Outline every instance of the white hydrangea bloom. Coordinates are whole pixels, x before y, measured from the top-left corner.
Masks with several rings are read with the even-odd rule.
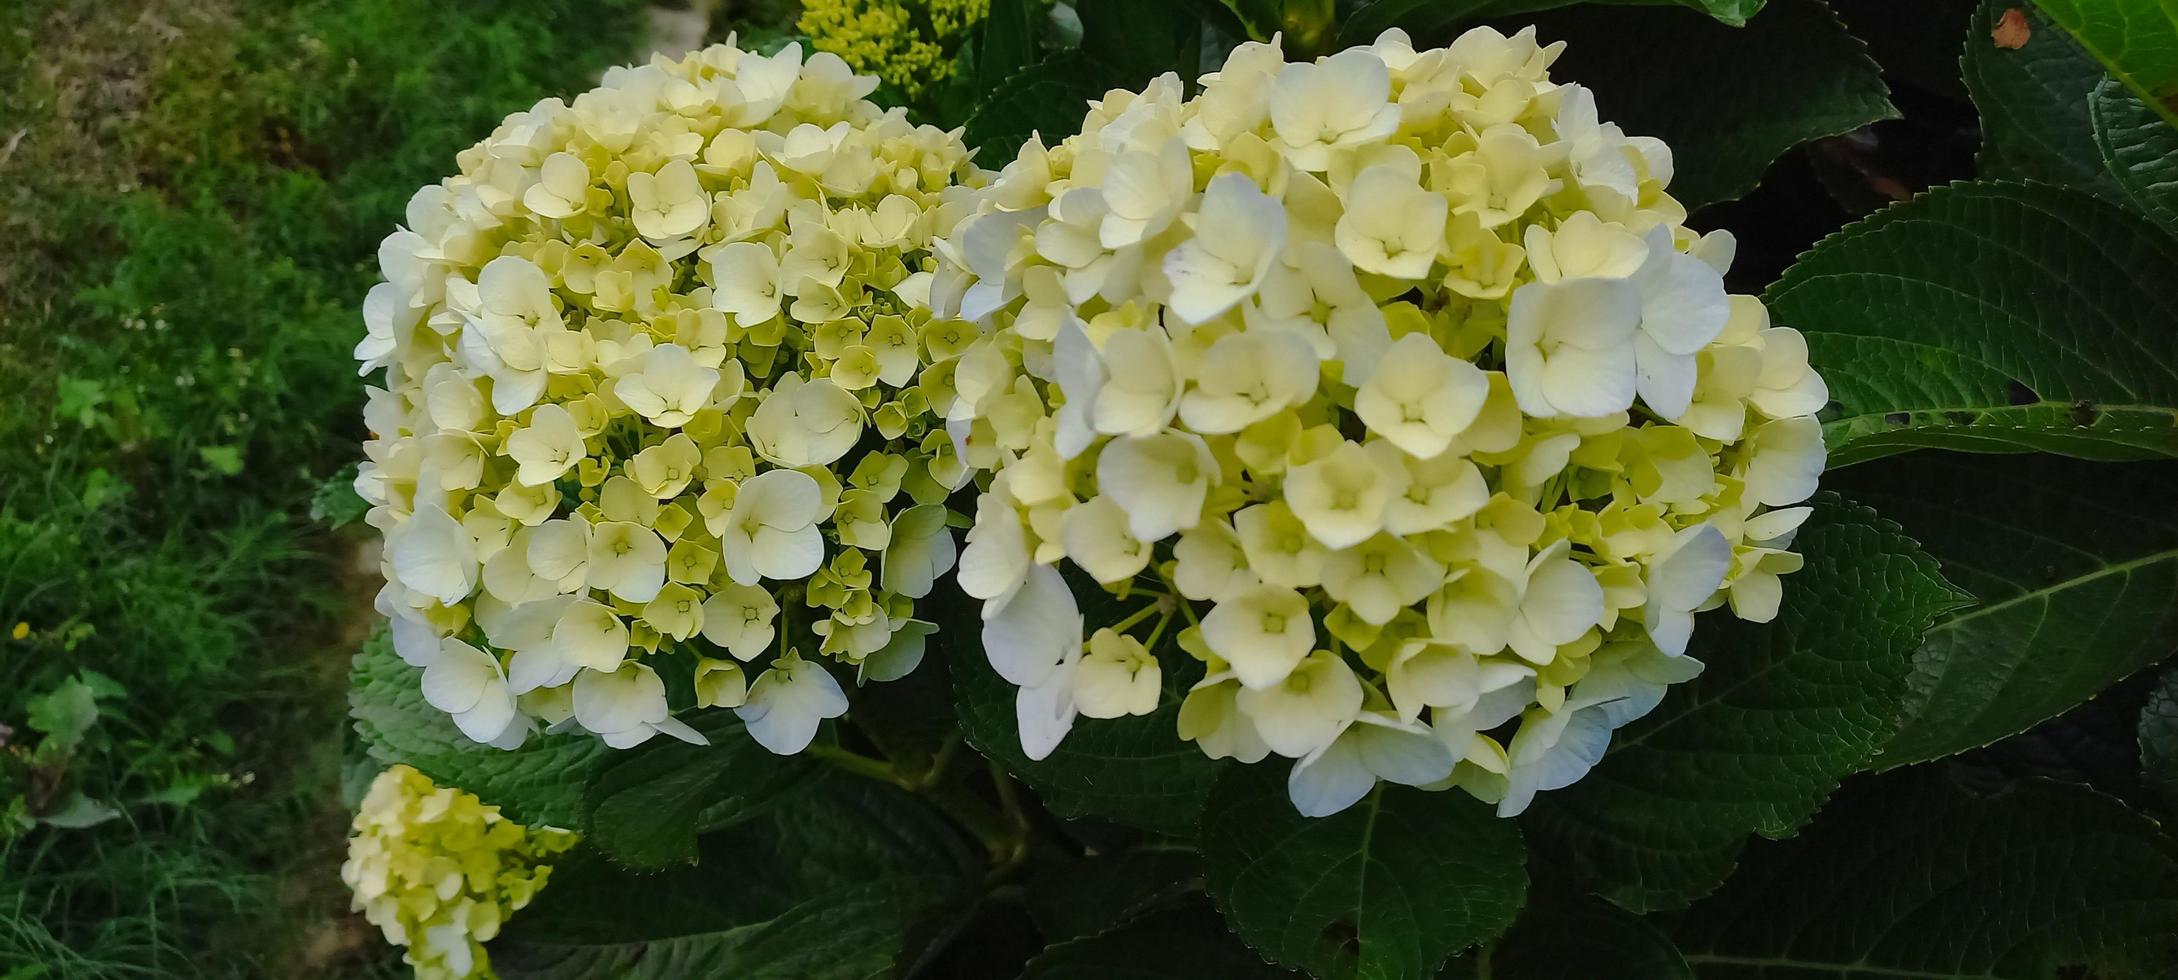
[[[942,437],[959,382],[1009,373],[968,368],[981,327],[930,311],[940,238],[967,213],[966,186],[985,182],[959,138],[863,100],[876,86],[828,54],[805,59],[795,44],[762,58],[727,45],[607,73],[600,89],[519,112],[458,158],[460,173],[419,191],[377,255],[384,279],[363,300],[362,370],[385,372],[365,411],[371,434],[356,484],[387,540],[381,601],[402,657],[424,669],[424,695],[475,741],[511,748],[538,728],[580,728],[619,748],[658,736],[703,741],[680,712],[733,708],[762,745],[798,752],[846,702],[828,660],[873,683],[911,670],[932,627],[913,613],[958,556],[946,502],[969,476],[967,455],[987,465],[1025,448],[1025,431],[970,421],[978,411],[1034,422],[1048,407],[1010,378],[960,405],[965,447]],[[999,595],[1030,566],[1030,554],[989,528],[975,535],[980,587]],[[1169,215],[1194,191],[1182,172]]]
[[[1798,558],[1788,548],[1824,464],[1817,412],[1828,398],[1800,336],[1724,286],[1733,240],[1691,232],[1670,193],[1671,151],[1601,119],[1594,93],[1548,78],[1560,46],[1481,28],[1428,52],[1394,30],[1367,48],[1288,65],[1273,45],[1242,44],[1189,102],[1172,76],[1094,104],[1077,137],[1027,144],[990,191],[972,194],[943,244],[929,299],[936,315],[967,317],[986,329],[972,372],[963,365],[947,415],[966,465],[993,471],[962,559],[962,586],[984,605],[986,651],[1001,675],[1019,686],[1023,744],[1040,757],[1078,721],[1145,712],[1166,700],[1153,680],[1202,670],[1178,705],[1177,732],[1215,758],[1292,758],[1291,796],[1305,814],[1337,812],[1381,780],[1475,793],[1511,813],[1589,770],[1611,735],[1701,666],[1688,655],[1699,612],[1721,606],[1754,621],[1774,617]],[[1086,623],[1052,564],[1064,558],[1122,598],[1123,619]]]

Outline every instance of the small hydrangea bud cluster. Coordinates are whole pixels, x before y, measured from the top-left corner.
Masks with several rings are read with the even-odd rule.
[[[797,753],[848,702],[821,658],[854,667],[860,680],[891,680],[915,666],[931,627],[912,608],[956,557],[943,500],[969,477],[932,412],[951,400],[940,370],[976,335],[972,325],[933,319],[926,308],[928,243],[967,207],[959,180],[976,174],[957,133],[916,125],[863,99],[877,85],[830,54],[749,54],[727,43],[676,60],[611,70],[598,90],[517,113],[459,159],[461,174],[420,190],[378,254],[385,280],[365,300],[368,335],[355,351],[366,373],[384,367],[387,387],[369,390],[367,456],[355,484],[386,540],[382,609],[402,658],[424,669],[423,695],[477,741],[515,747],[540,723],[588,730],[623,748],[660,733],[699,743],[702,735],[672,715],[663,672],[676,672],[698,706],[734,708],[757,740],[778,753]]]
[[[837,55],[855,70],[876,76],[906,99],[913,100],[954,77],[960,51],[974,35],[972,29],[986,18],[990,0],[804,0],[797,26],[817,50]]]
[[[1787,550],[1825,460],[1816,412],[1828,398],[1796,330],[1771,326],[1757,299],[1725,293],[1731,239],[1694,234],[1667,190],[1669,149],[1600,120],[1590,91],[1547,78],[1560,46],[1478,28],[1442,49],[1416,51],[1401,32],[1312,63],[1286,64],[1276,44],[1243,44],[1188,102],[1175,76],[1094,103],[1080,135],[1053,147],[1029,142],[944,243],[931,303],[988,327],[957,360],[948,422],[969,465],[995,471],[959,562],[962,587],[984,603],[984,642],[994,668],[1018,687],[1021,740],[1032,757],[1050,752],[1076,719],[1147,713],[1158,706],[1164,664],[1122,629],[1089,635],[1056,562],[1063,558],[1114,592],[1151,595],[1192,623],[1177,638],[1205,669],[1179,709],[1178,730],[1213,757],[1293,759],[1291,796],[1303,813],[1336,813],[1382,780],[1472,792],[1510,814],[1588,771],[1611,736],[1703,666],[1685,655],[1695,612],[1726,604],[1743,620],[1769,620],[1798,557]]]
[[[348,855],[340,873],[353,895],[353,906],[383,931],[388,943],[408,947],[404,958],[420,980],[456,980],[494,977],[483,943],[495,937],[508,915],[527,906],[548,881],[550,862],[576,845],[575,833],[552,828],[526,828],[507,819],[474,796],[453,788],[439,787],[413,768],[397,764],[375,778],[353,823]]]

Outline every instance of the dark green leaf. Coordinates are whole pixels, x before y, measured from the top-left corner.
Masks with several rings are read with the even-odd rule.
[[[1441,980],[1482,980],[1499,977],[1521,980],[1692,980],[1693,973],[1670,938],[1641,918],[1592,896],[1538,892],[1512,928],[1500,940],[1460,958]]]
[[[2178,236],[2178,129],[2149,109],[2137,96],[2114,79],[2104,78],[2088,99],[2096,144],[2105,166],[2126,191],[2132,203],[2168,232]]]
[[[1996,797],[1976,798],[1951,785],[1940,768],[1921,768],[1873,779],[1849,788],[1799,840],[1750,847],[1742,871],[1717,894],[1687,913],[1676,932],[1679,945],[1702,978],[2017,978],[2165,976],[2178,960],[2178,847],[2149,821],[2106,797],[2081,788],[2033,782]]]
[[[736,980],[869,980],[893,976],[899,965],[912,960],[929,922],[963,899],[980,869],[973,853],[938,814],[898,789],[868,780],[840,779],[826,782],[763,814],[702,839],[699,864],[648,875],[631,873],[594,854],[557,870],[536,904],[514,917],[492,950],[495,968],[510,979],[575,980],[607,976],[632,980],[677,980],[688,977],[732,977]]]
[[[1079,131],[1090,101],[1102,97],[1108,89],[1106,72],[1077,52],[1063,52],[1020,70],[994,88],[966,121],[966,144],[977,149],[978,163],[993,169],[1000,169],[1032,135],[1040,134],[1047,148]]]
[[[1159,847],[1072,859],[1039,869],[1026,887],[1026,903],[1029,913],[1046,939],[1054,942],[1096,934],[1134,917],[1139,912],[1180,891],[1201,874],[1201,856],[1190,850]]]
[[[2143,104],[2137,96],[2113,79],[2078,43],[2041,13],[2014,0],[1984,0],[1975,12],[1962,63],[1964,76],[1982,119],[1983,145],[1980,163],[1982,176],[2038,180],[2086,191],[2145,215],[2169,230],[2178,231],[2178,132]],[[2029,27],[2024,44],[2016,48],[1999,47],[1991,37],[1998,19],[2017,9]]]
[[[2115,181],[2103,166],[2094,145],[2088,95],[2107,75],[2067,34],[2022,0],[1981,0],[1968,27],[1961,71],[1982,121],[1981,177],[2045,180],[2115,199],[2120,196]],[[1998,21],[2014,11],[2025,18],[2028,30],[2025,43],[2015,48],[2000,46],[1993,37]]]
[[[2178,125],[2178,0],[2034,0],[2044,11],[2073,35],[2083,47],[2173,125]]]
[[[695,859],[697,834],[735,823],[815,778],[823,771],[804,756],[781,757],[750,740],[738,719],[726,711],[708,711],[692,717],[691,724],[711,742],[702,747],[660,736],[636,748],[607,755],[593,766],[583,794],[584,825],[589,843],[630,868],[654,868]]]
[[[425,703],[419,690],[421,671],[406,664],[394,653],[387,631],[381,626],[354,659],[349,696],[351,718],[371,757],[385,764],[406,763],[441,785],[456,786],[502,808],[508,817],[520,823],[581,828],[583,786],[596,764],[613,751],[591,736],[571,734],[534,736],[518,750],[504,751],[469,741],[446,714]]]
[[[1702,675],[1671,690],[1659,709],[1619,733],[1603,762],[1574,786],[1538,797],[1528,823],[1537,850],[1622,906],[1639,912],[1679,907],[1707,893],[1726,877],[1749,834],[1787,837],[1809,818],[1845,775],[1858,769],[1890,735],[1912,653],[1932,620],[1962,601],[1915,542],[1869,509],[1824,492],[1794,546],[1806,556],[1806,568],[1786,578],[1782,608],[1773,624],[1747,624],[1720,613],[1702,617],[1689,652],[1707,665]]]
[[[1299,976],[1266,964],[1224,928],[1214,909],[1200,899],[1184,907],[1159,912],[1107,933],[1053,945],[1028,963],[1022,980],[1264,980]]]
[[[2178,466],[2105,464],[2046,457],[1996,458],[1926,454],[1855,468],[1834,483],[1896,521],[1941,562],[1946,578],[1976,596],[1977,604],[1938,621],[1915,656],[1903,721],[1878,761],[1887,768],[1946,756],[2010,736],[2056,715],[2173,651],[2178,624]]]
[[[1486,805],[1458,791],[1430,792],[1385,783],[1349,809],[1323,819],[1300,816],[1288,799],[1286,766],[1266,764],[1234,767],[1219,782],[1204,813],[1202,836],[1207,888],[1235,932],[1268,960],[1322,977],[1410,980],[1433,977],[1449,955],[1503,932],[1522,905],[1527,886],[1526,853],[1516,823],[1496,818]]]
[[[1359,0],[1348,13],[1338,36],[1341,47],[1370,44],[1386,29],[1397,27],[1408,31],[1421,43],[1451,29],[1487,18],[1506,17],[1575,4],[1582,0]],[[1700,11],[1726,24],[1740,26],[1764,7],[1766,0],[1601,0],[1601,2],[1646,6],[1675,4]]]
[[[2138,721],[2138,736],[2144,781],[2167,810],[2178,810],[2178,669],[2164,675],[2151,693]]]
[[[1047,759],[1032,762],[1021,753],[1015,709],[1016,689],[992,670],[981,647],[976,603],[948,603],[950,618],[936,638],[946,646],[962,730],[969,743],[1036,791],[1047,807],[1064,817],[1093,816],[1176,836],[1190,836],[1221,766],[1176,734],[1180,698],[1199,674],[1200,664],[1171,644],[1177,628],[1167,629],[1160,651],[1153,651],[1167,667],[1164,698],[1158,710],[1148,715],[1106,720],[1081,719]],[[1093,585],[1076,586],[1089,629],[1116,622],[1143,602],[1120,603]]]
[[[1554,80],[1579,82],[1594,90],[1601,114],[1631,133],[1662,138],[1672,149],[1676,169],[1669,191],[1690,209],[1739,197],[1753,189],[1773,160],[1800,144],[1898,116],[1876,65],[1821,0],[1774,0],[1742,28],[1727,27],[1695,11],[1579,8],[1537,18],[1539,37],[1567,41],[1567,48],[1550,70]],[[1658,65],[1697,65],[1699,70],[1657,70]],[[1759,100],[1744,97],[1749,90],[1764,93]]]
[[[1766,294],[1777,321],[1801,329],[1841,411],[1825,428],[1834,467],[1920,447],[1995,452],[2045,451],[2096,459],[2134,459],[2178,455],[2178,330],[2178,295],[2163,285],[2178,265],[2178,242],[2117,207],[2080,192],[2044,186],[1975,181],[1938,188],[1842,230],[1806,253]]]
[[[1034,23],[1042,15],[1043,5],[1035,0],[993,0],[981,27],[980,52],[976,65],[979,88],[987,92],[995,91],[1008,79],[1037,59]]]
[[[1122,87],[1138,91],[1157,75],[1177,71],[1182,81],[1191,84],[1200,73],[1202,22],[1185,4],[1166,0],[1094,0],[1074,5],[1083,25],[1082,54],[1113,73],[1106,87]]]

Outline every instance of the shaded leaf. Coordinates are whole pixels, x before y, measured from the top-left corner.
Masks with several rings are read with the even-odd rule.
[[[2113,75],[2145,99],[2163,117],[2178,126],[2178,0],[2034,0],[2039,7],[2074,36],[2082,46],[2107,67]]]
[[[1619,733],[1601,764],[1574,786],[1538,797],[1527,822],[1536,850],[1611,900],[1637,912],[1679,907],[1707,893],[1726,877],[1749,834],[1788,837],[1810,817],[1843,777],[1863,765],[1890,735],[1913,651],[1933,619],[1962,601],[1915,542],[1869,509],[1825,492],[1794,546],[1806,556],[1806,568],[1786,579],[1780,616],[1771,624],[1748,624],[1721,613],[1701,617],[1689,653],[1708,665],[1700,677],[1673,687],[1659,708]]]
[[[696,835],[737,822],[819,776],[823,771],[806,756],[778,756],[749,739],[739,720],[729,711],[707,711],[688,720],[711,744],[700,746],[658,736],[636,748],[612,753],[597,761],[583,790],[583,825],[587,842],[631,868],[654,868],[696,857]]]
[[[1982,181],[1939,187],[1826,238],[1794,264],[1765,296],[1778,322],[1801,329],[1840,409],[1824,427],[1834,467],[1917,448],[1996,452],[2044,451],[2097,459],[2135,459],[2178,455],[2178,332],[2167,328],[2178,315],[2178,295],[2159,286],[2178,265],[2178,243],[2129,213],[2086,194],[2052,187]]]
[[[1988,799],[1968,795],[1932,766],[1869,779],[1847,790],[1799,840],[1750,847],[1742,870],[1720,892],[1687,913],[1675,934],[1700,978],[1782,978],[1974,977],[2043,980],[2083,966],[2097,976],[2160,976],[2178,964],[2178,847],[2151,822],[2111,799],[2078,787],[2036,782]]]
[[[1473,951],[1461,957],[1441,980],[1500,977],[1522,980],[1692,980],[1693,973],[1669,937],[1639,917],[1593,896],[1538,891],[1511,929],[1484,951]]]
[[[965,122],[965,143],[976,150],[978,164],[995,170],[1012,160],[1019,147],[1033,135],[1040,134],[1047,148],[1078,132],[1091,100],[1101,98],[1110,86],[1104,84],[1105,73],[1096,65],[1076,52],[1063,52],[1021,69],[993,88]]]
[[[1022,974],[1023,980],[1219,980],[1262,980],[1300,976],[1266,964],[1224,928],[1214,909],[1199,899],[1179,909],[1165,910],[1107,933],[1053,945],[1033,959]]]
[[[1876,64],[1821,0],[1774,0],[1741,28],[1729,27],[1692,10],[1578,8],[1536,18],[1539,38],[1567,41],[1567,48],[1550,70],[1553,80],[1580,82],[1595,91],[1601,114],[1631,133],[1659,137],[1672,148],[1675,171],[1669,192],[1690,209],[1742,196],[1753,189],[1773,160],[1800,144],[1898,116]],[[1657,71],[1657,64],[1700,64],[1701,70]],[[1764,93],[1759,100],[1744,97],[1749,90]]]
[[[1885,767],[1925,761],[1984,745],[2049,719],[2178,648],[2178,466],[2106,464],[2046,457],[1984,458],[1939,454],[1899,459],[1848,471],[1831,482],[1897,522],[1941,562],[1946,578],[1975,596],[1978,604],[1944,617],[1929,631],[1915,657],[1901,727],[1877,760]]]
[[[2167,810],[2178,811],[2178,670],[2167,671],[2149,695],[2139,717],[2137,729],[2144,782]]]
[[[1526,852],[1516,823],[1496,818],[1488,806],[1458,791],[1429,792],[1384,783],[1356,805],[1330,817],[1310,818],[1297,813],[1288,799],[1284,765],[1235,766],[1220,780],[1204,813],[1202,839],[1207,888],[1235,932],[1268,960],[1322,977],[1396,980],[1433,977],[1449,955],[1503,932],[1521,906],[1527,887]]]
[[[1191,850],[1152,848],[1068,860],[1039,870],[1026,887],[1026,905],[1043,936],[1054,942],[1096,934],[1133,918],[1139,912],[1186,888],[1185,883],[1201,875],[1201,857]]]
[[[563,980],[604,976],[642,980],[711,976],[759,980],[876,980],[916,957],[925,927],[968,894],[980,869],[974,853],[939,815],[903,791],[873,781],[842,778],[820,785],[786,803],[702,840],[699,863],[656,874],[631,874],[595,853],[558,869],[536,903],[513,918],[492,948],[495,966],[505,977]]]
[[[382,625],[368,640],[353,662],[349,696],[350,714],[370,756],[383,764],[406,763],[443,786],[456,786],[501,809],[516,822],[576,829],[582,827],[582,789],[592,770],[613,751],[596,738],[582,734],[535,735],[518,750],[505,751],[472,742],[458,730],[448,715],[424,702],[420,689],[421,670],[407,665],[394,653],[388,632]]]
[[[2137,96],[2114,79],[2104,78],[2094,91],[2089,101],[2096,145],[2106,168],[2126,191],[2133,204],[2166,231],[2178,236],[2178,129],[2148,108]]]

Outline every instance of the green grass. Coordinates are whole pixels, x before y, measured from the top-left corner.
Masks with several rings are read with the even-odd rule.
[[[341,800],[344,665],[372,584],[352,569],[348,541],[309,520],[312,491],[358,453],[360,385],[349,359],[377,240],[398,222],[404,200],[508,112],[547,94],[571,94],[638,49],[642,11],[629,0],[542,0],[518,5],[454,0],[164,0],[139,4],[64,0],[0,6],[0,431],[0,978],[363,975],[387,969],[388,954],[349,917],[333,873],[347,817]],[[71,683],[96,692],[96,716],[79,738],[56,737],[53,692]],[[78,795],[119,808],[120,816],[84,830],[35,824]]]

